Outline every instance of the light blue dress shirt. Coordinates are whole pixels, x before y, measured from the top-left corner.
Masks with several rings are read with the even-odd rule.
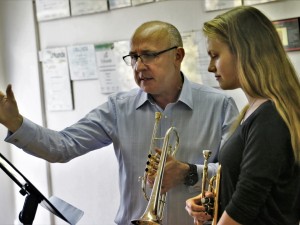
[[[167,201],[164,212],[164,225],[193,225],[193,220],[185,210],[185,201],[189,198],[199,194],[201,189],[201,176],[203,159],[202,150],[207,149],[213,150],[209,162],[217,162],[217,154],[221,145],[226,139],[229,127],[239,112],[233,99],[216,89],[191,82],[185,77],[181,93],[177,102],[168,104],[164,110],[157,106],[148,94],[139,89],[134,89],[128,92],[115,93],[108,97],[108,101],[93,110],[76,123],[59,132],[38,126],[25,117],[21,127],[13,134],[9,133],[5,140],[15,145],[28,153],[52,162],[66,162],[76,157],[112,144],[118,161],[119,170],[120,205],[115,220],[118,225],[129,225],[132,219],[140,218],[146,208],[148,202],[144,198],[138,178],[144,171],[154,124],[154,114],[158,111],[163,113],[157,135],[163,137],[170,126],[175,126],[179,132],[180,140],[179,149],[175,157],[180,161],[198,164],[199,183],[192,187],[188,187],[183,184],[179,185],[168,192]]]

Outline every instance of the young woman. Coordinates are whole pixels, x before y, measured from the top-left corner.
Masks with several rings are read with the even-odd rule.
[[[219,162],[222,166],[219,197],[218,225],[252,224],[257,225],[299,225],[300,211],[300,165],[300,87],[299,78],[284,49],[278,34],[271,21],[262,13],[254,7],[242,6],[233,9],[204,24],[203,31],[207,39],[207,50],[211,59],[208,70],[214,74],[219,83],[221,88],[226,90],[240,88],[244,91],[249,103],[242,111],[232,131],[231,136],[220,151]],[[186,200],[186,210],[194,218],[195,224],[201,224],[211,217],[204,212],[204,207],[200,204],[201,195]]]

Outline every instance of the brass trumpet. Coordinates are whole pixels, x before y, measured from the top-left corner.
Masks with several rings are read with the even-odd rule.
[[[201,202],[204,207],[206,212],[213,217],[211,225],[215,225],[217,224],[218,210],[219,190],[220,183],[221,169],[221,165],[218,166],[217,172],[209,181],[208,178],[208,160],[211,154],[211,150],[203,150],[204,162],[203,170],[202,183]],[[210,199],[212,198],[206,198],[205,195],[207,182],[209,183],[208,186],[208,191],[213,193],[213,200]]]
[[[144,174],[142,178],[142,188],[145,198],[149,201],[146,209],[142,216],[138,219],[132,220],[131,222],[132,224],[151,225],[161,225],[162,223],[164,207],[165,206],[167,194],[161,194],[162,183],[164,171],[166,160],[168,155],[175,156],[177,150],[179,145],[179,136],[176,127],[170,127],[167,131],[164,137],[158,138],[156,136],[156,134],[159,122],[162,116],[162,114],[156,111],[155,116],[155,123],[152,136],[150,148],[148,157],[151,158],[155,148],[155,144],[158,139],[163,139],[163,145],[156,173],[156,176],[153,187],[150,197],[147,196],[146,191],[146,185],[148,173],[147,172],[147,167]],[[170,144],[170,139],[175,141],[174,146]],[[172,139],[170,138],[175,137]]]

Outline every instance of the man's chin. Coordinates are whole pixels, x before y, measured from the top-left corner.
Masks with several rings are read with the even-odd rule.
[[[141,89],[145,92],[150,94],[154,92],[152,87],[151,86],[146,83],[148,82],[141,82],[140,85],[139,85]]]

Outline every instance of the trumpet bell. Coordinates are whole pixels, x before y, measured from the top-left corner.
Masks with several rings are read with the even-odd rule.
[[[159,225],[161,224],[160,221],[157,221],[148,219],[142,220],[144,219],[140,219],[136,220],[132,220],[131,222],[132,224],[141,225]]]
[[[146,211],[141,218],[137,219],[131,221],[132,224],[141,225],[159,225],[163,224],[160,222],[162,222],[160,218],[152,211],[152,213],[150,209],[150,211]]]

